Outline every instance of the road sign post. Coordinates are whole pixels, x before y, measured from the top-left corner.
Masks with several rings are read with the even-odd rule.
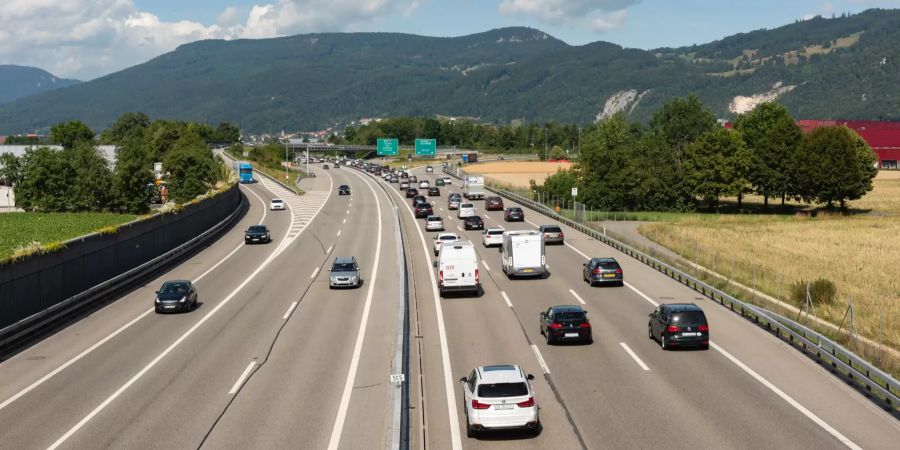
[[[437,153],[436,148],[436,139],[416,139],[415,144],[415,154],[418,156],[436,156]]]
[[[398,156],[398,147],[399,147],[397,139],[377,139],[377,156]]]

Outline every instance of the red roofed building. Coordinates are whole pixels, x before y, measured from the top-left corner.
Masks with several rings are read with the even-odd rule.
[[[798,120],[797,123],[805,132],[809,132],[816,128],[824,126],[838,126],[843,125],[857,132],[869,145],[875,152],[879,161],[879,167],[883,169],[900,169],[900,132],[900,122],[857,121],[847,120]]]

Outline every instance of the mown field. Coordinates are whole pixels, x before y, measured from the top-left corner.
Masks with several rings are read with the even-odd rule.
[[[856,316],[855,324],[859,333],[875,341],[883,340],[891,348],[900,349],[900,251],[900,179],[897,172],[881,173],[876,180],[874,190],[862,199],[851,203],[851,213],[847,215],[819,210],[814,218],[809,213],[772,215],[707,215],[701,218],[690,215],[664,222],[643,224],[639,229],[642,234],[688,259],[727,276],[733,276],[739,282],[799,306],[787,298],[788,286],[798,281],[825,278],[835,283],[838,297],[832,304],[815,306],[817,316],[840,325],[852,297]],[[798,209],[807,208],[802,205],[788,205]]]
[[[40,245],[51,247],[59,243],[96,231],[110,227],[114,227],[138,219],[136,215],[106,213],[43,213],[15,212],[0,214],[0,261],[5,261],[22,252],[26,252]]]

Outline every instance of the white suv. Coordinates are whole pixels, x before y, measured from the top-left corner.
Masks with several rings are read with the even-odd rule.
[[[285,210],[286,208],[285,202],[281,199],[277,198],[271,200],[270,205],[270,210]]]
[[[539,431],[539,409],[534,398],[534,391],[530,383],[534,376],[527,374],[517,365],[493,365],[476,367],[467,377],[463,377],[459,380],[463,385],[463,391],[467,425],[467,437],[474,437],[476,432],[484,430],[523,429]]]
[[[462,219],[467,217],[476,216],[476,209],[474,203],[461,203],[458,208],[457,215],[458,219]]]
[[[504,228],[500,227],[493,227],[486,229],[483,233],[483,237],[482,242],[484,247],[498,246],[502,245],[503,238]]]

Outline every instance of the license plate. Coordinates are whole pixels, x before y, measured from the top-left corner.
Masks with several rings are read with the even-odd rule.
[[[683,331],[682,336],[693,337],[699,336],[702,334],[698,332],[684,332]]]
[[[172,309],[176,307],[173,305],[167,305],[163,307],[167,309]]]
[[[513,409],[513,406],[515,405],[509,404],[500,404],[498,405],[494,405],[494,408],[497,410],[508,410]]]
[[[603,277],[606,278],[614,278],[615,276],[615,274],[604,274]]]
[[[580,335],[577,333],[566,333],[563,335],[567,338],[570,338],[577,337]]]
[[[533,272],[533,269],[525,269],[524,268],[523,273],[529,273]]]

